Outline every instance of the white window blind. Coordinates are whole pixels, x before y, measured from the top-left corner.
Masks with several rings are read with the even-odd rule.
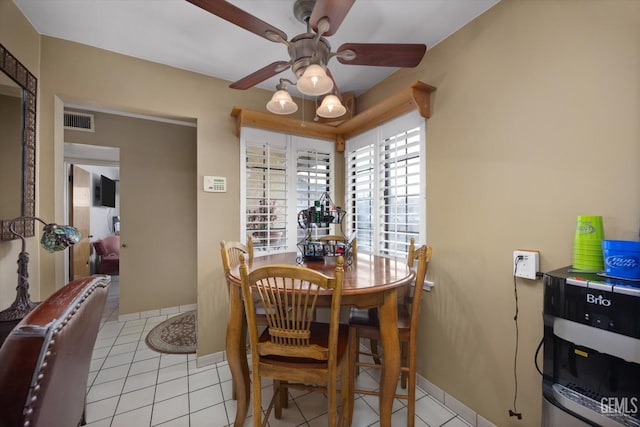
[[[378,176],[380,192],[378,196],[380,205],[378,212],[379,218],[379,253],[391,257],[402,257],[407,254],[409,242],[412,237],[420,244],[420,227],[421,175],[420,160],[421,148],[420,127],[416,127],[383,139],[379,145],[378,163],[381,172]]]
[[[241,234],[252,235],[256,255],[297,250],[296,244],[304,234],[297,221],[298,212],[311,206],[326,192],[333,194],[335,180],[333,163],[334,163],[333,142],[276,133],[259,129],[243,127],[241,131],[241,210],[244,214],[241,218]],[[318,230],[314,229],[314,233],[326,234],[328,230]]]
[[[246,151],[246,233],[252,235],[254,243],[254,250],[258,252],[271,252],[283,249],[287,236],[287,157],[286,148],[266,143],[247,143]]]
[[[407,253],[410,239],[415,238],[417,244],[425,243],[426,239],[426,227],[425,223],[426,201],[424,146],[424,120],[416,113],[411,113],[347,141],[345,182],[349,217],[348,222],[350,229],[356,232],[359,250],[395,258],[404,258]]]
[[[374,246],[374,226],[373,219],[375,190],[374,185],[375,180],[374,165],[374,144],[366,144],[349,152],[346,166],[347,172],[345,179],[347,187],[347,215],[349,236],[355,231],[359,250],[372,254]]]
[[[298,212],[313,206],[315,201],[320,199],[324,193],[331,193],[333,187],[332,182],[332,154],[326,150],[323,152],[311,149],[298,149],[296,152],[296,207]],[[329,234],[329,226],[313,230],[315,234],[324,235]],[[297,235],[299,241],[304,237],[306,232],[302,228],[297,227],[298,232]]]

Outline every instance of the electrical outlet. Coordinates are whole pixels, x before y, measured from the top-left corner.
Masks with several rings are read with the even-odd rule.
[[[513,252],[513,272],[514,276],[534,280],[538,279],[536,274],[539,270],[539,251],[517,250]]]

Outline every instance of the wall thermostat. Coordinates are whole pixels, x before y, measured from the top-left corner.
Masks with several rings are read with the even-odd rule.
[[[204,176],[204,192],[227,192],[227,186],[226,177],[210,176]]]

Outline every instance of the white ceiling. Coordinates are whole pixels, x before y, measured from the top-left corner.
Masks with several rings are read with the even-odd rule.
[[[183,0],[13,0],[39,33],[84,44],[230,81],[236,81],[274,61],[289,60],[286,45],[269,41],[234,25]],[[345,42],[370,43],[425,43],[429,49],[496,4],[500,0],[357,0],[349,12],[336,34],[327,38],[334,51]],[[295,35],[306,32],[306,27],[293,16],[293,0],[231,0],[234,5],[284,31],[290,40]],[[343,65],[333,58],[328,64],[341,93],[352,92],[359,95],[394,72],[397,68],[348,65]],[[263,88],[273,90],[281,77],[295,80],[292,70],[288,70],[258,85]]]

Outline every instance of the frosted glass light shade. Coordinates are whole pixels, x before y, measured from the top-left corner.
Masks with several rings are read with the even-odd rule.
[[[312,64],[306,68],[303,74],[298,80],[296,86],[299,91],[306,95],[313,96],[317,96],[325,94],[329,92],[333,89],[333,80],[329,77],[327,75],[325,71],[320,65]]]
[[[346,113],[346,109],[341,103],[338,97],[334,95],[327,95],[323,100],[320,106],[316,112],[318,116],[325,118],[336,118],[341,116]]]
[[[293,101],[289,93],[285,90],[279,90],[274,93],[271,100],[267,103],[266,108],[272,113],[284,115],[291,114],[297,111],[298,107]]]

